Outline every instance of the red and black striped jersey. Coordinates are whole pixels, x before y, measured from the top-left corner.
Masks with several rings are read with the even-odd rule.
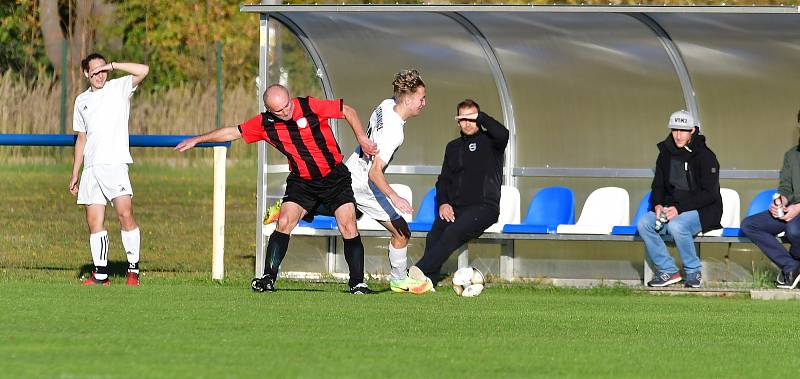
[[[290,171],[307,180],[322,178],[329,174],[333,167],[341,163],[343,158],[341,151],[328,122],[330,118],[343,118],[343,99],[325,100],[309,97],[292,99],[294,107],[291,120],[282,120],[268,112],[262,113],[250,119],[239,125],[239,129],[245,142],[250,143],[264,140],[281,152],[288,160]]]

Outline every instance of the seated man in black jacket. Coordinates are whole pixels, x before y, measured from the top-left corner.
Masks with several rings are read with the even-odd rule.
[[[664,287],[683,280],[686,287],[698,288],[701,284],[701,262],[697,254],[694,243],[694,236],[699,233],[721,228],[722,204],[719,179],[719,163],[714,153],[706,144],[705,136],[700,134],[691,114],[682,110],[671,114],[668,124],[670,133],[665,140],[657,144],[659,152],[656,162],[656,168],[651,188],[650,211],[638,220],[637,229],[645,245],[647,256],[657,269],[655,278],[647,283],[650,287]],[[671,234],[681,258],[686,277],[682,277],[661,236],[664,234]]]
[[[439,270],[455,249],[472,239],[477,237],[498,220],[504,157],[504,152],[509,139],[509,131],[500,123],[480,110],[479,105],[472,100],[467,99],[458,104],[456,119],[461,130],[461,136],[446,145],[444,161],[436,184],[437,194],[438,216],[427,236],[424,256],[409,271],[409,276],[417,280],[425,280],[425,275],[435,283],[439,281]]]

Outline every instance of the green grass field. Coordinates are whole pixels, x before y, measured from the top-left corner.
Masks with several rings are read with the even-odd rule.
[[[75,199],[67,190],[72,165],[0,164],[0,196],[3,200],[3,210],[0,214],[0,265],[7,268],[74,270],[92,262],[88,250],[88,234],[83,207],[76,205]],[[134,211],[137,222],[141,225],[143,245],[142,263],[149,271],[170,272],[187,272],[210,271],[211,253],[212,193],[213,170],[210,165],[176,168],[133,164],[131,168],[131,179],[134,189]],[[234,274],[243,272],[252,273],[254,254],[254,231],[256,194],[255,165],[240,164],[229,168],[227,172],[226,205],[226,270]],[[110,236],[110,261],[124,261],[119,234],[119,224],[112,207],[106,208],[106,223]],[[72,152],[65,150],[67,157]]]
[[[419,296],[386,292],[386,283],[371,283],[383,292],[369,297],[345,294],[345,284],[280,281],[278,293],[255,294],[248,288],[253,266],[254,168],[232,166],[228,172],[225,281],[213,283],[210,278],[211,167],[171,168],[135,165],[132,172],[137,220],[146,227],[148,243],[142,287],[128,288],[117,275],[110,287],[85,287],[77,284],[80,273],[91,268],[82,211],[66,191],[70,166],[0,165],[0,195],[5,200],[0,223],[0,377],[338,377],[663,377],[773,377],[794,372],[800,365],[793,352],[797,340],[800,303],[791,301],[755,301],[745,297],[709,298],[689,296],[659,296],[625,288],[573,289],[539,288],[523,285],[490,287],[477,299],[458,298],[446,287],[436,293]],[[118,234],[118,226],[109,207],[109,233]]]
[[[458,298],[444,287],[438,293],[419,296],[386,292],[370,296],[354,296],[344,293],[344,285],[280,282],[280,292],[259,294],[248,290],[246,280],[231,280],[219,285],[200,278],[153,278],[140,288],[121,286],[84,288],[69,278],[43,280],[6,272],[0,282],[1,376],[6,377],[520,377],[774,377],[800,369],[800,363],[792,352],[797,338],[797,302],[756,302],[745,298],[713,298],[656,296],[620,289],[577,290],[493,287],[477,298]]]

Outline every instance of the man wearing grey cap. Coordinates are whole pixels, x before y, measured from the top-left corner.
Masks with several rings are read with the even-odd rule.
[[[700,135],[692,115],[686,111],[682,110],[672,113],[668,123],[671,133],[665,140],[657,144],[659,150],[654,178],[651,186],[650,211],[639,220],[637,227],[639,233],[644,242],[648,259],[656,268],[656,276],[647,285],[653,287],[664,287],[684,280],[685,287],[698,288],[701,284],[701,261],[697,255],[694,243],[694,236],[699,233],[721,228],[722,204],[719,181],[719,163],[714,153],[707,147],[704,135]],[[682,277],[661,236],[668,233],[674,240],[682,261],[686,278]]]
[[[800,176],[800,140],[797,145],[788,150],[784,155],[777,196],[768,210],[751,216],[743,220],[741,228],[743,233],[755,243],[769,259],[781,269],[776,282],[778,288],[793,289],[797,287],[800,282],[800,216]],[[791,245],[789,251],[774,237],[783,232]],[[800,110],[797,115],[797,126],[800,127]]]

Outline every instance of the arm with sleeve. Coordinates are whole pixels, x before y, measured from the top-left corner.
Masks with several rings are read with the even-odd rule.
[[[508,144],[509,136],[509,131],[498,121],[483,112],[480,111],[475,121],[484,128],[488,136],[492,142],[493,147],[497,150],[504,150]]]
[[[238,126],[238,129],[244,141],[248,144],[262,140],[269,142],[262,126],[262,120],[265,115],[263,114],[259,114],[249,119]],[[268,114],[267,113],[266,117],[275,117]]]
[[[77,100],[74,105],[73,120],[73,131],[77,132],[81,132],[86,133],[86,128],[85,121],[82,115],[79,110],[79,106]]]
[[[784,155],[783,166],[780,172],[780,178],[778,192],[787,199],[788,204],[792,204],[796,203],[798,199],[794,195],[794,190],[792,172],[791,156],[794,149],[787,151]]]
[[[313,112],[317,114],[321,118],[328,118],[340,119],[344,118],[343,110],[344,108],[344,104],[343,99],[337,99],[331,100],[314,98],[309,96],[308,99],[309,104]]]
[[[664,155],[660,153],[657,159],[655,172],[651,186],[651,210],[654,210],[655,205],[660,205],[665,206],[664,202],[666,198],[666,190],[665,186],[666,184],[664,176],[665,175],[663,167],[664,166],[663,159]]]
[[[138,87],[138,86],[133,85],[133,75],[128,75],[117,79],[121,81],[121,86],[122,95],[126,97],[132,97],[133,94]]]
[[[449,190],[452,185],[453,179],[453,174],[448,163],[448,150],[446,147],[445,155],[440,174],[438,177],[436,184],[437,196],[437,208],[444,204],[450,204],[451,199],[449,197]]]

